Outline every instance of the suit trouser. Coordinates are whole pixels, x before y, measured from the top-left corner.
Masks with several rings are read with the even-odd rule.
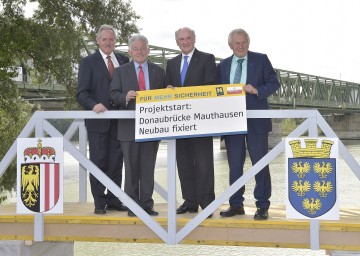
[[[89,149],[90,159],[97,167],[101,170],[116,184],[121,188],[122,180],[123,154],[120,143],[117,139],[117,120],[111,120],[109,131],[105,133],[92,132],[88,132]],[[100,182],[90,173],[90,179],[91,191],[94,199],[94,203],[96,208],[104,208],[107,204],[112,205],[116,205],[120,203],[120,200],[116,197],[109,190],[105,196],[105,186]]]
[[[252,165],[256,164],[261,158],[267,154],[268,150],[268,133],[258,134],[250,131],[245,135],[234,135],[224,136],[227,153],[230,172],[230,185],[239,179],[243,175],[243,171],[246,155],[246,150],[245,141],[247,145]],[[256,206],[259,208],[264,208],[268,209],[270,205],[271,189],[271,180],[269,168],[267,164],[259,173],[255,175],[255,179],[256,183],[254,191],[254,197],[256,200]],[[243,195],[245,190],[245,186],[243,186],[232,196],[231,196],[229,201],[230,205],[237,208],[238,207],[243,206],[244,199]]]
[[[157,153],[159,145],[159,141],[141,142],[137,143],[132,141],[129,142],[125,141],[121,141],[121,145],[123,150],[125,167],[125,193],[135,201],[138,205],[144,209],[153,208],[154,202],[152,198],[154,187],[154,175]]]
[[[196,138],[180,139],[176,140],[176,156],[178,169],[178,173],[181,185],[183,199],[186,201],[183,203],[189,207],[198,209],[199,204],[203,209],[215,199],[214,188],[214,170],[213,147],[213,137],[202,137],[200,138]]]

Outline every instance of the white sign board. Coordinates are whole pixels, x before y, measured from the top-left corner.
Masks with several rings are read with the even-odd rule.
[[[242,84],[232,84],[230,85],[217,85],[186,87],[179,87],[156,90],[140,91],[136,99],[136,124],[135,139],[137,142],[144,141],[169,139],[210,136],[215,136],[247,133],[246,104],[245,93],[242,89]]]

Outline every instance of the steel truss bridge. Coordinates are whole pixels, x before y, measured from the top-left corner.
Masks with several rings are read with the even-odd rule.
[[[350,82],[291,71],[278,69],[275,69],[281,85],[280,89],[272,96],[269,99],[272,108],[315,108],[321,111],[344,112],[358,112],[360,109],[360,83]],[[46,85],[23,82],[17,82],[19,89],[23,91],[23,97],[36,101],[60,101],[64,99],[66,95],[66,89],[63,85],[53,84]],[[152,45],[149,45],[150,49],[149,60],[165,68],[167,61],[180,53],[181,51]],[[84,41],[84,47],[87,54],[91,53],[97,48],[93,43]],[[120,44],[116,47],[116,51],[128,55],[128,46],[125,44]],[[217,63],[221,61],[221,58],[216,58]]]

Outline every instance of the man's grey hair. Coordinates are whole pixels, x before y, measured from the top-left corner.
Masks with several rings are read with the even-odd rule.
[[[232,42],[232,38],[234,34],[244,34],[246,37],[249,44],[250,44],[250,38],[248,34],[244,29],[238,28],[239,29],[235,29],[230,32],[228,38],[228,42],[229,46],[230,46]]]
[[[131,50],[131,49],[133,42],[138,41],[136,40],[140,40],[144,42],[147,48],[149,48],[148,40],[145,36],[138,34],[136,35],[134,35],[129,38],[128,42],[128,46],[130,50]]]
[[[116,39],[117,37],[116,32],[113,26],[105,24],[104,24],[100,26],[96,34],[96,39],[100,38],[101,34],[102,31],[105,30],[111,30],[113,33]]]
[[[196,32],[188,27],[182,27],[184,28],[179,28],[175,33],[175,39],[177,40],[179,32],[183,30],[186,30],[193,34],[194,38],[196,37],[195,33]]]

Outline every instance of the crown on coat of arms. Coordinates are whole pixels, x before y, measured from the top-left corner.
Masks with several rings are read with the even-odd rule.
[[[25,162],[53,162],[55,161],[56,153],[54,148],[52,147],[43,147],[42,142],[43,141],[39,138],[38,140],[37,147],[29,147],[24,150],[24,158]]]
[[[324,139],[321,143],[321,148],[317,147],[317,139],[304,139],[305,143],[305,148],[301,148],[301,141],[299,140],[294,140],[289,142],[290,146],[291,146],[294,158],[329,158],[330,156],[331,148],[334,143],[333,141]]]

